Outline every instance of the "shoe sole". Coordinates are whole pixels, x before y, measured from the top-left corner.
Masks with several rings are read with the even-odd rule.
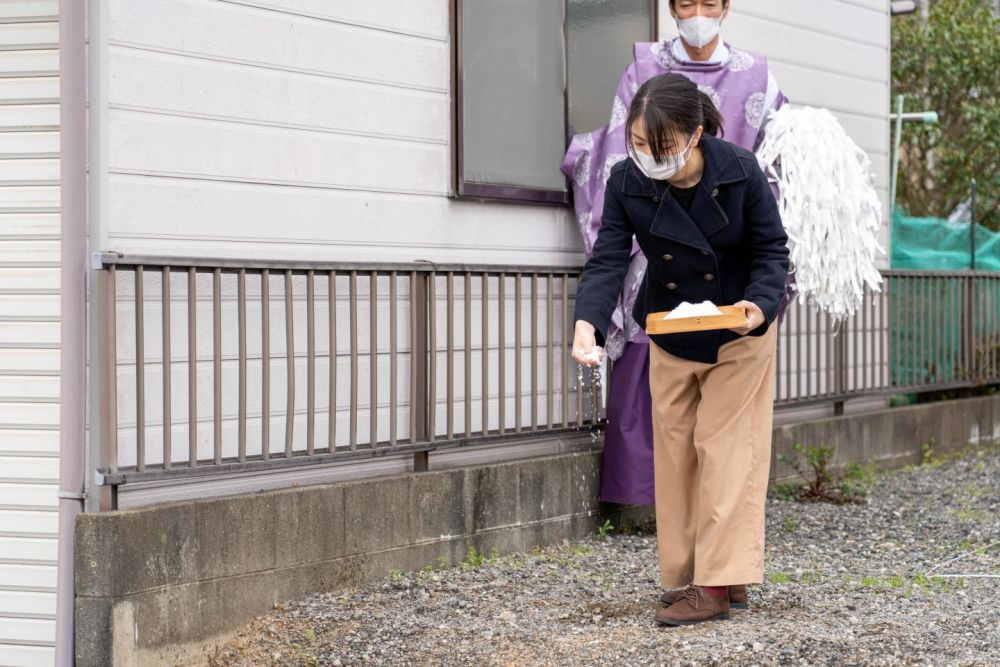
[[[727,613],[704,619],[691,621],[683,621],[668,619],[656,619],[656,622],[661,625],[672,626],[689,626],[712,621],[730,620],[730,615]]]
[[[749,610],[749,603],[734,603],[730,602],[730,610]],[[667,602],[661,599],[659,604],[664,607],[669,607],[674,602]]]

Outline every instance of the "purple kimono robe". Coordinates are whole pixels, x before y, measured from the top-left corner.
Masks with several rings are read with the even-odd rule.
[[[722,114],[724,139],[753,151],[767,114],[787,101],[770,78],[766,58],[721,44],[709,62],[694,62],[681,57],[683,46],[675,41],[634,44],[634,62],[625,69],[614,97],[609,125],[573,138],[560,168],[572,181],[575,211],[586,255],[590,257],[601,223],[606,181],[613,166],[627,157],[625,125],[629,107],[640,85],[654,76],[673,72],[685,75],[710,97]],[[630,267],[606,337],[605,353],[616,362],[609,387],[601,500],[631,504],[653,504],[653,484],[651,405],[648,382],[648,340],[643,325],[634,321],[630,315],[647,263],[634,241]]]

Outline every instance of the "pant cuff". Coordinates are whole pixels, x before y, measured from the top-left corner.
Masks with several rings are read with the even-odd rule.
[[[764,583],[764,569],[760,568],[739,568],[717,571],[696,571],[693,583],[699,586],[726,586]]]

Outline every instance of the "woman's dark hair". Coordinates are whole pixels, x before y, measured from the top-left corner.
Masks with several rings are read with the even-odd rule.
[[[709,135],[723,136],[722,116],[710,97],[699,89],[695,83],[683,75],[671,73],[657,76],[650,79],[639,88],[630,106],[625,129],[627,146],[631,146],[631,127],[641,117],[645,127],[647,143],[654,158],[659,165],[665,156],[676,151],[673,146],[675,135],[691,136],[701,125]]]

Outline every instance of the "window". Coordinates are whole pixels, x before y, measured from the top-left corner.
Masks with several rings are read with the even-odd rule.
[[[650,39],[656,23],[656,0],[455,0],[453,16],[454,54],[454,155],[455,195],[461,198],[542,203],[560,205],[569,203],[569,186],[559,167],[571,134],[592,130],[608,122],[611,101],[621,73],[632,60],[632,43]]]

